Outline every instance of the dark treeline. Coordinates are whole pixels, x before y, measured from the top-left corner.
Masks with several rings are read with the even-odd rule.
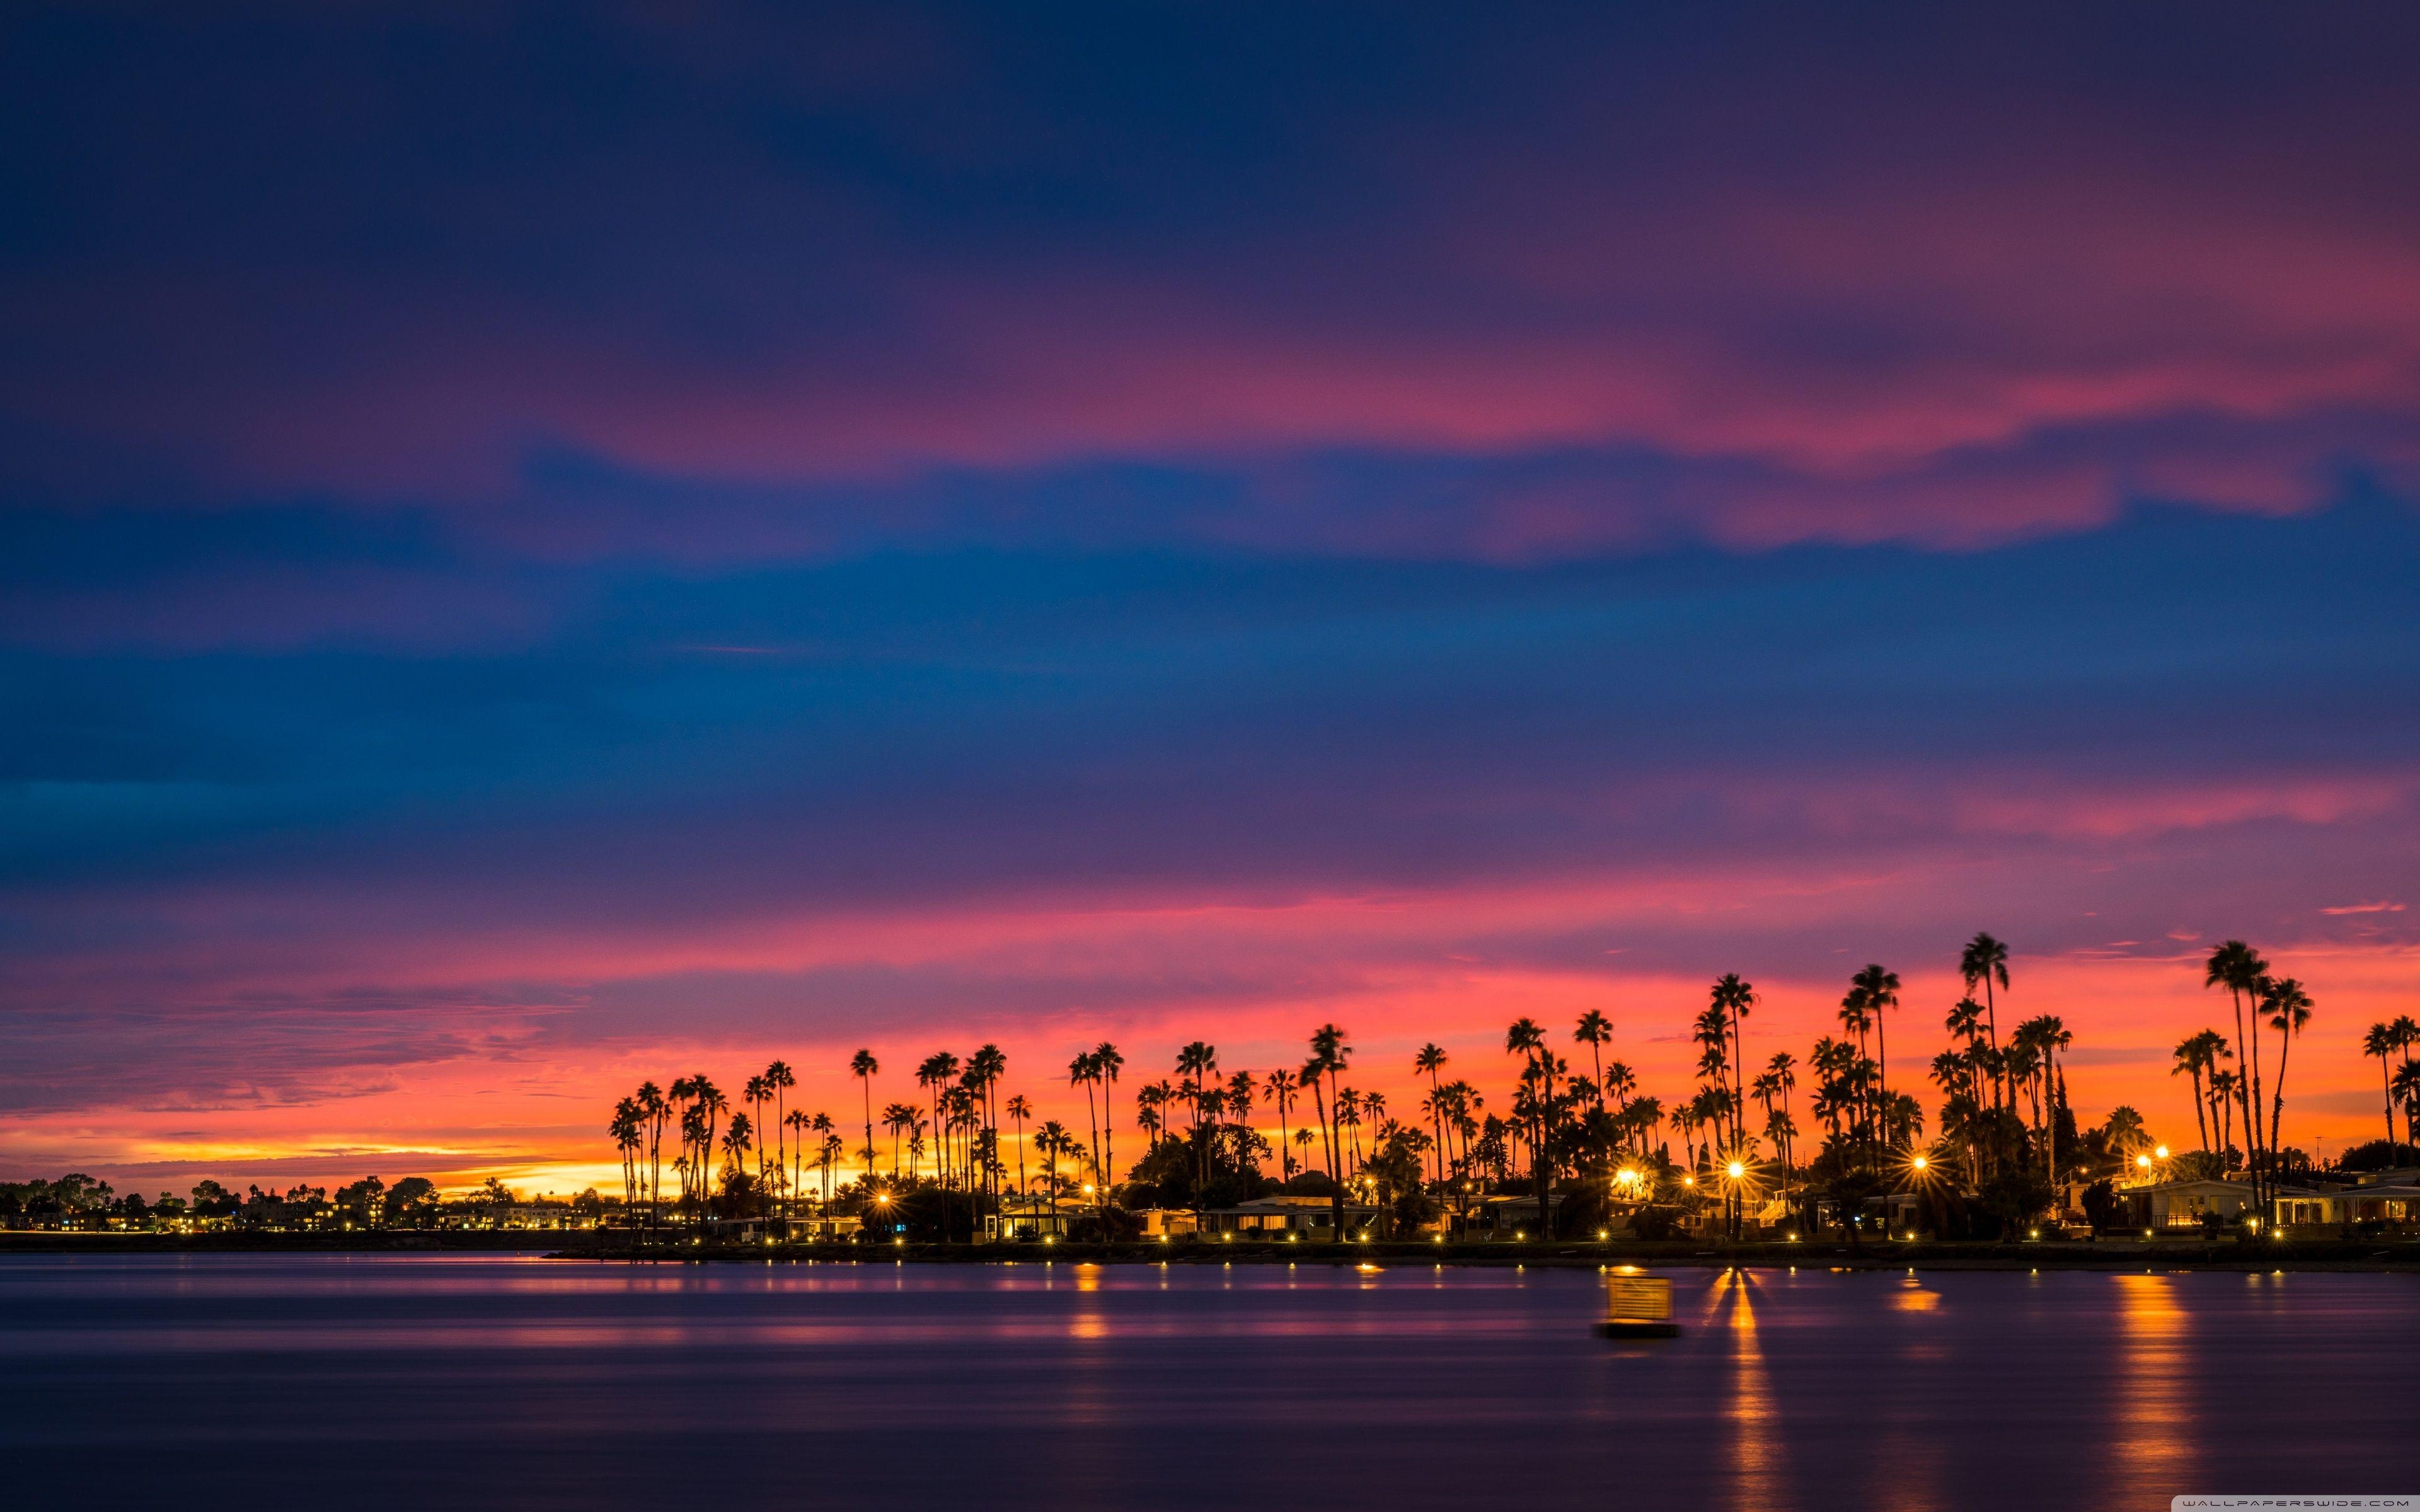
[[[860,1048],[846,1064],[859,1095],[837,1115],[790,1105],[796,1074],[779,1059],[740,1083],[737,1101],[704,1072],[646,1084],[618,1103],[608,1127],[621,1160],[625,1221],[658,1226],[721,1220],[819,1221],[845,1214],[871,1228],[930,1241],[972,1238],[986,1216],[1046,1203],[1052,1230],[1110,1240],[1132,1235],[1145,1209],[1216,1209],[1279,1193],[1326,1198],[1335,1233],[1394,1237],[1463,1225],[1490,1198],[1520,1197],[1546,1234],[1619,1225],[1644,1238],[1685,1227],[1856,1230],[1885,1194],[1915,1194],[1921,1226],[1944,1237],[2001,1235],[2040,1222],[2105,1221],[2118,1180],[2209,1178],[2246,1182],[2261,1205],[2314,1163],[2285,1140],[2288,1065],[2315,1008],[2301,981],[2274,976],[2250,946],[2229,940],[2205,964],[2206,984],[2227,995],[2235,1032],[2199,1029],[2179,1047],[2179,1072],[2194,1078],[2198,1148],[2172,1151],[2128,1105],[2082,1129],[2069,1105],[2065,1059],[2074,1036],[2056,1013],[2015,1013],[2008,947],[1986,933],[1966,943],[1958,964],[1965,994],[1942,1011],[1952,1044],[1917,1071],[1887,1053],[1902,995],[1899,975],[1877,964],[1854,973],[1839,1002],[1836,1028],[1804,1050],[1756,1042],[1754,985],[1733,974],[1714,982],[1695,1021],[1696,1082],[1668,1096],[1643,1091],[1631,1067],[1605,1057],[1615,1024],[1592,1009],[1566,1030],[1522,1018],[1508,1026],[1496,1066],[1463,1068],[1433,1042],[1410,1058],[1418,1105],[1400,1108],[1354,1082],[1367,1069],[1343,1027],[1311,1030],[1299,1066],[1231,1068],[1206,1041],[1181,1046],[1164,1075],[1129,1086],[1125,1056],[1106,1041],[1073,1056],[1063,1077],[1084,1096],[1082,1125],[1037,1116],[998,1046],[931,1054],[912,1065],[913,1097],[893,1098],[876,1052]],[[2387,1139],[2344,1157],[2355,1168],[2402,1163],[2420,1107],[2419,1029],[2409,1017],[2373,1028],[2368,1048],[2382,1060]],[[1140,1140],[1128,1165],[1117,1160],[1121,1127]]]
[[[334,1189],[299,1183],[278,1192],[253,1185],[240,1194],[209,1178],[194,1183],[188,1195],[116,1193],[111,1183],[79,1172],[50,1180],[0,1183],[0,1227],[83,1230],[229,1227],[278,1231],[421,1229],[520,1227],[563,1227],[601,1218],[608,1202],[592,1190],[571,1199],[525,1201],[494,1178],[470,1192],[447,1198],[427,1178],[405,1177],[390,1185],[375,1175]]]

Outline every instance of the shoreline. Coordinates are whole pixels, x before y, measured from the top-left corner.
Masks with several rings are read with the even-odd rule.
[[[659,1264],[895,1263],[951,1264],[1296,1264],[1586,1269],[1616,1264],[1666,1268],[1990,1271],[2111,1271],[2170,1270],[2420,1273],[2420,1241],[2304,1240],[2271,1242],[2106,1240],[2094,1242],[1997,1243],[1942,1242],[1704,1244],[1556,1242],[1442,1245],[1414,1242],[1313,1243],[1206,1242],[987,1245],[670,1242],[646,1243],[542,1232],[402,1232],[373,1234],[129,1234],[0,1231],[0,1257],[28,1255],[520,1255],[564,1260]]]

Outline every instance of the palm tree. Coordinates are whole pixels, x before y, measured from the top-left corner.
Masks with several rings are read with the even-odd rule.
[[[2396,1101],[2394,1093],[2390,1060],[2399,1046],[2395,1026],[2382,1020],[2370,1027],[2363,1041],[2364,1054],[2380,1059],[2381,1071],[2381,1086],[2385,1110],[2386,1141],[2390,1156],[2396,1144],[2395,1122]]]
[[[1442,1118],[1442,1100],[1439,1093],[1441,1069],[1448,1063],[1448,1054],[1435,1042],[1427,1042],[1416,1054],[1414,1065],[1416,1074],[1426,1073],[1431,1077],[1432,1090],[1429,1105],[1433,1125],[1433,1134],[1437,1143],[1437,1179],[1441,1185],[1445,1180],[1446,1159]]]
[[[823,1211],[828,1215],[832,1194],[832,1165],[845,1142],[836,1133],[836,1124],[828,1113],[818,1112],[811,1121],[811,1128],[820,1135],[818,1147],[818,1162],[820,1169],[820,1200]]]
[[[1978,932],[1961,952],[1960,971],[1969,996],[1979,982],[1986,994],[1984,1023],[1992,1050],[1998,1052],[1994,983],[2002,990],[2009,986],[2008,946],[1987,933]],[[2000,1082],[1994,1081],[1994,1109],[2002,1103]]]
[[[1329,1156],[1331,1180],[1335,1184],[1331,1201],[1331,1240],[1342,1243],[1344,1226],[1341,1136],[1342,1130],[1330,1126],[1326,1107],[1333,1104],[1333,1095],[1322,1105],[1316,1084],[1317,1075],[1326,1074],[1331,1095],[1336,1090],[1338,1078],[1348,1064],[1353,1050],[1342,1028],[1329,1022],[1313,1031],[1310,1041],[1313,1057],[1305,1069],[1306,1078],[1313,1081],[1315,1108],[1319,1110]]]
[[[802,1183],[804,1146],[804,1137],[811,1121],[804,1110],[789,1110],[783,1117],[783,1124],[787,1133],[786,1157],[789,1163],[789,1178],[784,1208],[785,1216],[792,1211]]]
[[[723,1168],[725,1189],[733,1196],[733,1206],[737,1207],[736,1184],[747,1180],[747,1160],[752,1145],[752,1124],[746,1112],[734,1113],[721,1143],[725,1163]]]
[[[849,1063],[850,1072],[861,1080],[864,1100],[865,1121],[864,1169],[868,1176],[872,1176],[876,1149],[873,1138],[873,1114],[870,1090],[871,1077],[879,1072],[879,1063],[868,1048],[861,1048],[854,1053]]]
[[[1792,1166],[1792,1156],[1796,1128],[1790,1108],[1789,1098],[1795,1086],[1795,1059],[1787,1050],[1775,1053],[1764,1075],[1771,1080],[1780,1103],[1777,1125],[1781,1133],[1777,1135],[1783,1165],[1783,1196],[1787,1197]]]
[[[1032,1107],[1023,1094],[1014,1094],[1005,1103],[1005,1111],[1016,1122],[1018,1163],[1017,1189],[1021,1196],[1028,1193],[1025,1161],[1025,1141],[1023,1133],[1025,1121],[1032,1116]]]
[[[1885,1019],[1886,1011],[1899,1007],[1900,977],[1878,964],[1870,964],[1853,978],[1853,986],[1860,994],[1873,1022],[1876,1052],[1876,1095],[1878,1106],[1888,1101]]]
[[[2202,1149],[2207,1152],[2211,1151],[2211,1129],[2206,1108],[2203,1103],[2203,1077],[2214,1065],[2210,1041],[2215,1038],[2214,1031],[2206,1030],[2183,1039],[2174,1049],[2171,1074],[2186,1074],[2191,1078]]]
[[[1599,1108],[1603,1107],[1604,1088],[1604,1071],[1602,1059],[1602,1046],[1610,1041],[1613,1031],[1612,1022],[1603,1013],[1591,1007],[1579,1017],[1574,1034],[1575,1041],[1590,1045],[1596,1088],[1595,1100]]]
[[[777,1058],[768,1065],[763,1077],[774,1094],[776,1109],[775,1128],[777,1133],[776,1169],[781,1170],[787,1154],[785,1131],[792,1128],[785,1107],[785,1093],[796,1086],[795,1074],[786,1062]],[[785,1192],[783,1210],[786,1215],[788,1197]]]
[[[1263,1085],[1265,1100],[1275,1106],[1280,1119],[1280,1140],[1279,1144],[1281,1181],[1291,1178],[1295,1157],[1287,1148],[1290,1142],[1289,1110],[1298,1096],[1299,1081],[1294,1073],[1280,1068],[1266,1074]]]
[[[1109,1190],[1114,1184],[1114,1119],[1110,1099],[1125,1062],[1123,1056],[1111,1042],[1105,1040],[1094,1047],[1094,1057],[1097,1078],[1102,1086],[1103,1152],[1104,1165],[1100,1173],[1104,1207],[1109,1203]]]
[[[661,1163],[660,1150],[661,1135],[671,1117],[671,1104],[660,1088],[651,1079],[643,1083],[636,1095],[639,1109],[647,1124],[649,1175],[648,1183],[649,1221],[651,1228],[659,1226],[659,1199]]]
[[[614,1142],[619,1156],[625,1187],[625,1215],[634,1211],[636,1207],[637,1171],[637,1151],[641,1148],[643,1120],[635,1098],[625,1096],[617,1102],[607,1128],[608,1134]]]
[[[1731,1039],[1730,1072],[1732,1080],[1726,1092],[1730,1100],[1730,1137],[1733,1151],[1745,1151],[1744,1114],[1745,1096],[1744,1045],[1742,1020],[1760,1000],[1751,984],[1733,973],[1717,980],[1710,995],[1710,1006],[1728,1014]]]
[[[1057,1171],[1058,1157],[1063,1150],[1071,1147],[1073,1142],[1058,1120],[1047,1120],[1036,1133],[1034,1143],[1036,1150],[1043,1155],[1046,1166],[1046,1189],[1049,1197],[1052,1221],[1050,1227],[1055,1232],[1060,1185]]]
[[[2420,1024],[2410,1015],[2398,1015],[2388,1026],[2402,1056],[2402,1071],[2397,1073],[2399,1079],[2414,1065],[2412,1052],[2415,1046],[2420,1046]],[[2415,1133],[2413,1103],[2406,1098],[2406,1144],[2420,1144],[2420,1133]]]
[[[1090,1148],[1095,1172],[1100,1168],[1099,1119],[1094,1091],[1101,1076],[1091,1052],[1080,1052],[1069,1062],[1069,1078],[1071,1086],[1080,1086],[1085,1089],[1091,1133]]]
[[[2262,1001],[2262,1009],[2269,1018],[2270,1026],[2280,1032],[2281,1043],[2273,1095],[2268,1144],[2273,1152],[2283,1149],[2279,1132],[2288,1057],[2292,1041],[2302,1033],[2310,1019],[2314,1002],[2299,980],[2288,977],[2269,983]]]
[[[969,1057],[963,1081],[976,1091],[983,1107],[983,1126],[978,1135],[978,1146],[983,1151],[986,1178],[999,1167],[995,1151],[999,1119],[995,1098],[997,1086],[1005,1075],[1006,1057],[996,1044],[985,1042]]]
[[[765,1077],[760,1074],[748,1077],[743,1088],[743,1100],[747,1105],[753,1124],[762,1124],[762,1107],[772,1099],[772,1090]],[[757,1177],[760,1190],[764,1183],[764,1153],[760,1146],[757,1150]]]
[[[2027,1022],[2034,1029],[2033,1041],[2043,1059],[2042,1076],[2045,1108],[2044,1120],[2046,1176],[2052,1186],[2056,1187],[2055,1148],[2057,1105],[2053,1088],[2063,1087],[2056,1065],[2056,1055],[2072,1044],[2072,1035],[2056,1015],[2042,1015]]]
[[[691,1172],[698,1187],[701,1199],[707,1195],[711,1160],[716,1144],[715,1129],[718,1116],[729,1107],[726,1097],[708,1077],[701,1073],[690,1078],[694,1114],[698,1119],[697,1155],[692,1162]]]
[[[2393,1093],[2403,1106],[2406,1121],[2406,1144],[2415,1143],[2414,1131],[2415,1124],[2420,1124],[2420,1062],[2405,1061],[2396,1072],[2392,1084]]]
[[[959,1073],[960,1065],[954,1054],[944,1050],[933,1053],[918,1065],[915,1074],[917,1085],[925,1090],[934,1126],[940,1129],[943,1120],[942,1101],[943,1091]],[[948,1174],[945,1167],[937,1169],[937,1180],[946,1184]],[[943,1165],[937,1159],[937,1168]]]
[[[2236,1017],[2236,1043],[2247,1047],[2246,1072],[2236,1078],[2247,1132],[2247,1165],[2252,1177],[2256,1204],[2260,1200],[2263,1174],[2261,1126],[2257,1112],[2261,1093],[2257,1033],[2245,1039],[2243,1011],[2246,998],[2257,1006],[2260,985],[2267,973],[2267,963],[2250,947],[2241,940],[2228,940],[2213,949],[2206,964],[2205,986],[2225,985],[2229,992]]]
[[[881,1123],[892,1137],[893,1147],[892,1175],[895,1182],[899,1177],[900,1136],[916,1112],[910,1105],[900,1103],[887,1103],[882,1113]]]

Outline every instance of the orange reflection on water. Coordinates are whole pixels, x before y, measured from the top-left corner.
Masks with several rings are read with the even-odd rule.
[[[2119,1274],[2112,1278],[2118,1290],[2118,1331],[2117,1432],[2113,1459],[2129,1500],[2163,1500],[2187,1489],[2193,1404],[2187,1392],[2190,1359],[2189,1319],[2169,1276]]]
[[[1746,1272],[1730,1271],[1715,1278],[1709,1312],[1726,1311],[1731,1360],[1730,1391],[1724,1416],[1730,1427],[1730,1441],[1725,1459],[1730,1504],[1743,1512],[1762,1512],[1781,1503],[1785,1468],[1772,1388],[1758,1334],[1758,1321]]]

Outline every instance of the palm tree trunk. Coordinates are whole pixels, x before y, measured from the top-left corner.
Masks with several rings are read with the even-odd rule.
[[[2276,1080],[2273,1089],[2273,1103],[2269,1135],[2270,1148],[2274,1151],[2283,1148],[2280,1137],[2283,1093],[2290,1047],[2291,1033],[2289,1017],[2289,1027],[2281,1030],[2281,1049],[2276,1070]]]
[[[2394,1147],[2396,1143],[2394,1132],[2395,1107],[2388,1057],[2381,1053],[2381,1057],[2382,1090],[2385,1100],[2386,1141],[2388,1149],[2388,1165],[2393,1165]]]

